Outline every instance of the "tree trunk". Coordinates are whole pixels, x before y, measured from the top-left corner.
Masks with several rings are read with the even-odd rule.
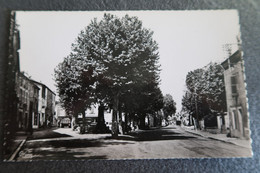
[[[118,115],[119,122],[118,127],[119,129],[119,133],[122,134],[123,134],[122,120],[122,113],[121,106],[120,103],[118,108],[119,116]]]
[[[105,133],[106,131],[106,127],[104,117],[104,108],[103,104],[100,104],[99,108],[98,109],[98,118],[97,122],[96,131],[99,133]]]
[[[81,134],[85,134],[86,130],[86,123],[85,114],[85,110],[83,111],[82,112],[83,123],[82,126],[80,128],[80,132]]]
[[[125,120],[123,128],[125,130],[122,130],[126,133],[128,133],[128,122],[129,114],[127,113],[125,113]]]
[[[134,126],[135,128],[134,119],[134,113],[130,113],[129,116],[129,125],[130,127],[129,132],[135,129]]]
[[[198,119],[196,119],[196,125],[197,129],[201,130],[200,129],[200,124]]]
[[[98,123],[101,122],[105,122],[104,117],[104,108],[103,104],[101,104],[98,109]]]
[[[148,125],[150,128],[150,115],[146,116],[148,117]]]
[[[117,115],[118,111],[119,97],[119,93],[118,93],[114,96],[113,103],[113,108],[112,123],[112,131],[111,129],[112,137],[114,138],[118,137],[118,122]]]
[[[153,123],[155,128],[157,125],[157,111],[154,116]]]
[[[226,129],[225,120],[224,113],[221,114],[222,122],[221,129],[221,133],[226,133]]]
[[[75,127],[75,124],[78,124],[78,114],[74,114],[75,120],[74,125]]]
[[[147,114],[143,113],[141,114],[140,115],[140,129],[145,129],[145,115]]]
[[[193,125],[192,121],[192,117],[193,116],[189,115],[189,126],[192,126]]]

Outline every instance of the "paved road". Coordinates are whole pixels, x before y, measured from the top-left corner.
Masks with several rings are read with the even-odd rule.
[[[160,129],[146,130],[142,130],[126,135],[121,136],[117,139],[111,139],[110,134],[101,134],[97,135],[91,134],[80,135],[70,129],[55,129],[51,131],[56,135],[50,135],[52,138],[43,138],[37,139],[37,137],[28,140],[16,160],[20,161],[33,160],[58,160],[93,159],[133,159],[156,158],[190,158],[213,157],[245,157],[250,156],[250,149],[249,149],[232,144],[201,137],[187,132],[179,127],[169,126]]]

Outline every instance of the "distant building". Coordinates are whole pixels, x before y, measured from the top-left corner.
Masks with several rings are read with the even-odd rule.
[[[98,116],[98,105],[91,105],[91,107],[86,110],[85,113],[85,117],[88,118],[88,117],[91,118],[97,118]],[[111,123],[112,121],[112,111],[111,109],[108,109],[104,110],[104,121],[108,123]]]
[[[55,114],[54,118],[55,120],[54,125],[59,126],[60,126],[60,121],[64,118],[68,117],[65,110],[62,106],[60,102],[56,101],[55,104]]]
[[[55,118],[58,119],[60,117],[66,117],[66,112],[64,108],[62,107],[60,102],[56,101],[55,104]]]
[[[56,94],[45,85],[39,82],[35,81],[33,81],[35,85],[39,88],[39,92],[38,101],[39,99],[38,106],[38,115],[34,117],[34,126],[32,127],[36,128],[49,126],[54,124],[56,120],[55,119],[55,98]]]
[[[99,106],[96,104],[92,104],[90,107],[85,110],[85,121],[87,124],[91,124],[91,126],[96,127],[98,120],[101,117],[98,117],[99,111]],[[102,120],[106,125],[107,126],[111,129],[112,123],[112,110],[109,108],[104,110],[104,119]],[[79,113],[75,118],[73,115],[72,120],[72,128],[75,125],[84,123],[83,122],[83,117],[82,113]]]
[[[225,83],[226,96],[227,104],[227,110],[229,118],[229,124],[230,132],[232,137],[237,137],[249,139],[250,138],[249,133],[249,120],[247,106],[246,90],[245,86],[244,69],[242,56],[240,50],[238,50],[226,60],[222,63],[223,68],[225,69],[224,73]]]

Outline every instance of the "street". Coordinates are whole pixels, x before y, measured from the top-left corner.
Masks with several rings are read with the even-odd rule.
[[[159,129],[139,130],[128,135],[121,135],[116,139],[112,139],[110,134],[79,134],[69,128],[63,128],[51,129],[48,131],[49,135],[46,133],[36,132],[34,137],[28,139],[16,159],[17,161],[40,160],[72,160],[79,159],[77,160],[86,159],[137,159],[160,158],[191,158],[214,157],[246,157],[251,155],[251,149],[228,143],[207,138],[192,134],[177,126],[170,125]]]

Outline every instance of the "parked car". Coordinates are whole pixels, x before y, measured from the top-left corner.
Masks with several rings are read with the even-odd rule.
[[[66,126],[68,126],[70,129],[71,125],[71,121],[70,118],[63,118],[60,122],[60,127],[62,128]]]
[[[95,131],[96,129],[97,121],[97,117],[86,117],[85,119],[85,123],[83,126],[83,120],[82,118],[78,118],[75,126],[77,126],[76,129],[79,127],[80,129],[80,133],[91,133]]]

